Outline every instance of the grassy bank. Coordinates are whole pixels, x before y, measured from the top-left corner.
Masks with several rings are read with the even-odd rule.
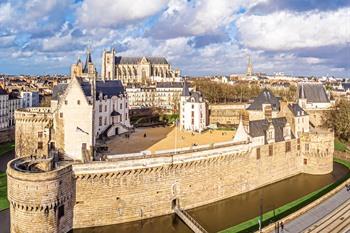
[[[9,203],[7,199],[7,180],[6,173],[0,173],[0,210],[7,209],[9,207]]]
[[[337,138],[334,140],[334,149],[338,151],[345,152],[349,151],[350,152],[347,148],[347,145],[341,141]]]
[[[6,153],[15,149],[14,144],[13,142],[9,143],[0,144],[0,156]]]
[[[322,196],[329,192],[338,186],[350,177],[350,172],[348,174],[335,182],[298,199],[292,202],[286,204],[278,208],[274,211],[270,211],[264,214],[263,215],[263,226],[266,226],[283,218],[289,215],[316,200]],[[247,232],[251,232],[256,231],[259,229],[258,221],[259,217],[254,218],[220,232],[221,233]],[[334,161],[341,164],[345,166],[350,170],[350,162],[338,159],[334,159]]]

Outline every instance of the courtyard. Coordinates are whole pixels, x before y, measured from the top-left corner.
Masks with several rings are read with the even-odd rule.
[[[134,153],[146,150],[153,152],[160,150],[164,150],[187,147],[194,145],[202,145],[220,142],[229,141],[233,139],[234,133],[236,131],[230,130],[210,130],[200,133],[193,133],[185,131],[182,131],[177,128],[173,126],[171,127],[140,128],[136,128],[134,133],[131,133],[129,137],[122,135],[112,138],[106,143],[109,149],[109,153],[113,154]]]

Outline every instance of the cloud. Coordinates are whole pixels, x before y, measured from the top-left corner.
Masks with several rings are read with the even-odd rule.
[[[349,22],[350,8],[343,8],[336,11],[328,11],[324,12],[314,11],[309,11],[305,13],[299,13],[286,11],[276,12],[266,15],[246,15],[237,20],[237,27],[243,44],[251,48],[270,50],[276,50],[285,51],[294,49],[316,47],[340,44],[345,44],[350,42],[349,31]]]
[[[157,23],[156,23],[147,31],[147,35],[153,37],[160,39],[164,39],[187,36],[192,36],[210,34],[216,34],[230,24],[237,16],[237,15],[242,8],[250,7],[253,1],[237,0],[202,0],[196,1],[172,0],[169,3],[167,8],[160,17]]]
[[[93,0],[85,0],[77,10],[77,16],[78,24],[86,28],[95,28],[100,27],[111,28],[115,28],[123,23],[126,23],[132,21],[140,20],[155,14],[166,6],[167,0],[154,0],[150,1],[140,0],[116,0],[112,1],[108,0],[101,0],[97,1]]]

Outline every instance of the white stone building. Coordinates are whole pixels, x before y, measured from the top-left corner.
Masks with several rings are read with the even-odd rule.
[[[22,91],[21,90],[20,95],[22,99],[22,107],[24,108],[31,107],[35,107],[39,106],[40,103],[39,98],[39,93],[35,91]]]
[[[207,118],[207,105],[202,96],[200,92],[194,91],[190,92],[186,82],[184,82],[183,90],[180,99],[180,130],[186,130],[196,132],[201,132],[206,129],[208,123]]]
[[[8,102],[9,96],[4,90],[0,88],[0,130],[3,129],[7,128],[9,127],[8,112]]]

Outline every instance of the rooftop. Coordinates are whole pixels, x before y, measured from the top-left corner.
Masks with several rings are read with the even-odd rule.
[[[323,84],[315,83],[299,83],[298,86],[298,98],[301,99],[306,98],[308,103],[329,103],[330,101]]]
[[[262,105],[265,104],[271,104],[272,110],[277,111],[279,111],[280,107],[279,99],[276,97],[274,95],[270,90],[266,89],[264,89],[254,100],[252,104],[246,109],[249,110],[258,110],[262,111],[263,110]]]

